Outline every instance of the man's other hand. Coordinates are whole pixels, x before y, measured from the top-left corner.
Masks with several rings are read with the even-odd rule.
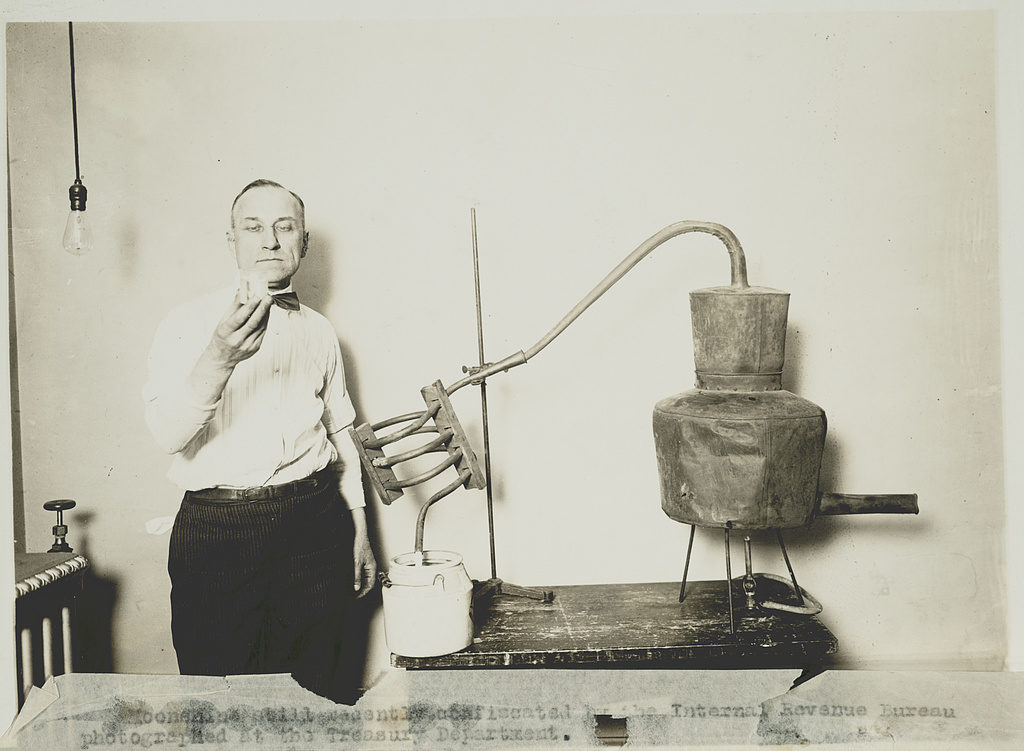
[[[357,508],[352,510],[354,525],[355,536],[353,548],[354,571],[353,588],[357,597],[363,597],[375,587],[377,572],[377,564],[370,543],[366,525],[364,508]]]

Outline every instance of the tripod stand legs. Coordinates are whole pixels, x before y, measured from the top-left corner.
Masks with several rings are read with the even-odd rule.
[[[753,574],[751,562],[751,539],[749,535],[744,536],[746,569],[743,579],[743,588],[748,609],[752,609],[757,605],[774,609],[784,609],[793,612],[814,611],[806,613],[820,612],[820,607],[815,603],[816,610],[806,604],[803,592],[798,583],[785,546],[781,529],[775,529],[776,537],[789,573],[796,599],[799,604],[798,608],[790,605],[782,605],[772,602],[757,603],[754,598],[756,587],[756,577],[768,578],[785,581],[770,574]],[[731,564],[730,534],[732,527],[732,523],[727,523],[724,530],[726,566],[726,577],[727,599],[729,611],[730,632],[735,635],[735,614],[734,609]],[[696,526],[691,524],[681,585],[679,593],[679,603],[683,602],[686,595],[686,587]]]
[[[776,531],[779,544],[792,581],[795,594],[801,607],[805,605],[804,599],[797,581],[786,550],[782,535],[781,529],[777,529]]]
[[[685,561],[683,576],[679,596],[679,602],[683,602],[685,595],[685,591],[689,565],[692,548],[696,527],[696,525],[690,525],[690,532]]]

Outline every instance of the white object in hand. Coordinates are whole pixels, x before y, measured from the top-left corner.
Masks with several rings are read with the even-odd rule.
[[[251,270],[241,272],[239,292],[240,303],[244,304],[254,299],[260,299],[269,296],[269,292],[267,279],[261,275],[256,273]]]

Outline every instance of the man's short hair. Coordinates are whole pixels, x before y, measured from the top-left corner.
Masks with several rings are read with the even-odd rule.
[[[230,215],[232,230],[234,227],[234,213],[237,203],[244,194],[253,189],[263,187],[273,187],[285,190],[297,201],[300,211],[300,217],[304,228],[304,203],[300,196],[295,192],[272,180],[260,178],[251,182],[241,190],[232,202]]]

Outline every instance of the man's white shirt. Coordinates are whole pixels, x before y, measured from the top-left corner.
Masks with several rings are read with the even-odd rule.
[[[197,490],[210,487],[245,487],[280,484],[305,478],[338,460],[338,433],[351,425],[356,415],[345,382],[344,366],[336,332],[326,317],[303,305],[293,312],[272,305],[265,335],[258,352],[236,366],[218,402],[201,405],[189,385],[189,374],[210,341],[213,331],[231,305],[237,289],[231,286],[172,309],[158,328],[148,361],[148,380],[143,390],[148,426],[160,445],[174,457],[167,477],[184,490]],[[357,466],[347,468],[355,481],[346,484],[361,489],[345,495],[349,508],[364,506]],[[351,461],[355,453],[346,451],[345,460]]]

